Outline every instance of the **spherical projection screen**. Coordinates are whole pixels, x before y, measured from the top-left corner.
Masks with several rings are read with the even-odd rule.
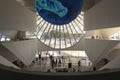
[[[46,21],[53,24],[60,25],[67,24],[74,20],[78,15],[81,11],[82,6],[83,4],[83,0],[35,0],[36,6],[36,8],[40,16]]]

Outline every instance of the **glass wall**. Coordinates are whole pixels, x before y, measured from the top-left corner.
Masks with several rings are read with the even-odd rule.
[[[9,38],[4,35],[0,33],[0,41],[2,42],[6,41],[10,41],[10,38]]]
[[[109,36],[109,39],[114,40],[120,40],[120,31],[113,34],[114,35]]]

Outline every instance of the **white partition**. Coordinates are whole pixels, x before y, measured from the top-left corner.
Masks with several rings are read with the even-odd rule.
[[[120,55],[118,56],[110,62],[100,69],[100,70],[107,69],[113,69],[120,68]]]
[[[80,51],[84,51],[84,39],[81,39],[81,40],[72,46],[64,49],[64,48],[60,50],[63,50],[72,51],[70,50],[77,51],[75,50]],[[40,41],[38,41],[38,51],[59,51],[59,49],[57,49],[50,47],[46,45]]]
[[[76,43],[72,46],[65,49],[62,50],[67,50],[80,51],[84,51],[84,39],[81,39],[80,41]]]
[[[92,39],[86,39],[85,42],[85,51],[88,56],[93,63],[95,63],[101,59],[101,58],[105,56],[105,54],[106,54],[112,49],[119,43],[120,43],[120,41],[104,40]]]
[[[15,65],[0,55],[0,64],[4,65],[8,67],[12,67],[17,69],[21,69]]]
[[[33,59],[34,61],[34,57],[38,49],[37,43],[38,43],[36,39],[35,40],[31,40],[17,41],[11,42],[1,43],[9,50],[18,58],[26,65],[30,65],[32,61]]]

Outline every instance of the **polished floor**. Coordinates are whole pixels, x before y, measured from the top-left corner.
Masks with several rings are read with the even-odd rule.
[[[82,61],[82,58],[78,58],[74,57],[61,59],[61,64],[59,65],[58,61],[56,65],[55,63],[53,67],[52,67],[50,58],[46,57],[48,58],[39,59],[37,60],[25,69],[27,69],[27,70],[31,71],[35,71],[48,72],[49,69],[51,72],[56,72],[56,69],[67,69],[69,73],[70,72],[73,71],[74,68],[76,70],[73,72],[77,72],[78,70],[83,71],[89,71],[90,69],[91,64],[89,62],[87,59],[83,59]],[[71,68],[68,68],[68,63],[70,63],[71,61],[72,65]],[[81,65],[82,66],[78,67],[78,63],[79,59],[81,63]],[[54,61],[56,60],[55,58]]]

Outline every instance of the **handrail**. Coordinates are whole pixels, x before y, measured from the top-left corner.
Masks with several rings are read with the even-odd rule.
[[[0,79],[6,80],[4,79],[19,80],[57,80],[55,79],[60,80],[74,80],[72,79],[77,80],[120,80],[119,73],[120,75],[120,69],[110,70],[103,71],[87,72],[70,72],[66,73],[65,71],[65,73],[61,72],[56,73],[54,72],[52,73],[48,72],[46,73],[34,71],[16,70],[18,69],[11,68],[1,65],[0,66]]]

